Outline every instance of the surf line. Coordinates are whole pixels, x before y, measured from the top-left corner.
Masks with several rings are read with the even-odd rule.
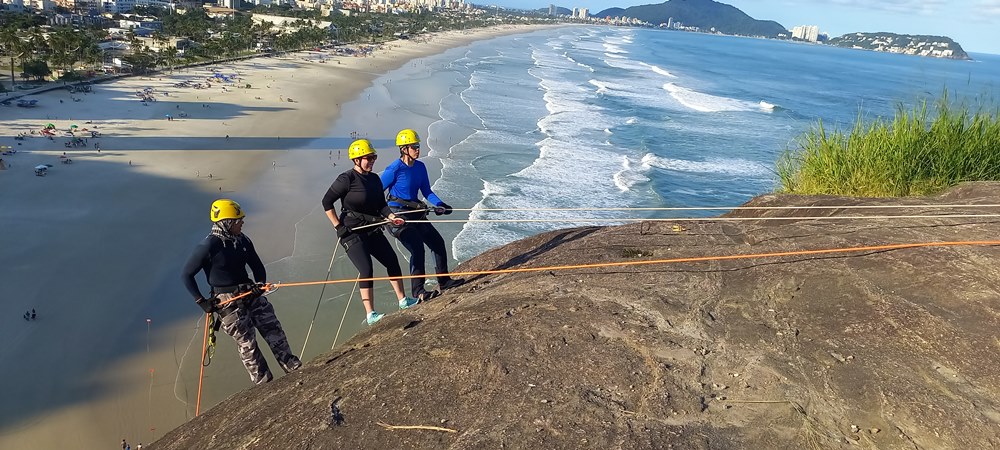
[[[684,263],[772,258],[791,256],[805,256],[883,251],[918,248],[968,246],[993,246],[1000,245],[1000,240],[987,240],[983,241],[950,241],[890,244],[871,246],[840,247],[820,249],[729,255],[716,255],[661,259],[549,266],[455,272],[438,274],[387,276],[380,277],[294,282],[269,284],[265,288],[265,292],[272,292],[280,288],[311,286],[329,284],[353,283],[363,281],[377,281],[410,279],[437,276],[474,276],[519,273],[622,267]],[[232,298],[227,303],[252,294],[248,292]]]

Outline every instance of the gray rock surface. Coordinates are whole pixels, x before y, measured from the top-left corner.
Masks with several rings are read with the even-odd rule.
[[[487,275],[409,311],[391,315],[337,349],[308,363],[301,371],[239,393],[160,439],[150,449],[530,448],[534,449],[791,448],[1000,448],[1000,338],[1000,279],[997,268],[1000,247],[971,245]],[[997,218],[848,220],[830,218],[774,221],[649,222],[622,226],[567,229],[538,235],[485,253],[459,266],[456,271],[793,251],[939,241],[984,241],[997,239]],[[1000,183],[965,184],[935,198],[863,199],[766,195],[755,199],[747,206],[871,205],[961,203],[999,203]],[[917,209],[740,211],[724,217],[827,216],[901,214],[991,214],[1000,209]],[[456,430],[388,429],[379,424],[441,427]]]

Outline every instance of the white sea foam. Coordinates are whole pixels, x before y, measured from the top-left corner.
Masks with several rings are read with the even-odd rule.
[[[775,109],[776,105],[767,102],[763,100],[762,99],[759,103],[760,108],[763,110],[772,111]]]
[[[618,54],[625,54],[630,53],[618,45],[610,42],[603,42],[603,46],[607,53]]]
[[[630,125],[638,123],[638,118],[636,117],[629,117],[625,122],[626,124],[630,124]]]
[[[595,92],[598,94],[605,94],[608,89],[608,84],[597,80],[592,79],[588,80],[589,84],[593,85],[598,88]]]
[[[668,83],[663,85],[663,89],[667,91],[677,102],[686,107],[697,111],[704,112],[743,111],[752,111],[761,110],[761,104],[732,98],[708,94],[682,87],[674,83]]]
[[[649,166],[643,163],[639,168],[634,168],[631,161],[627,156],[623,156],[622,168],[614,174],[612,178],[614,183],[621,192],[627,192],[631,190],[633,186],[642,183],[647,183],[651,180],[644,172],[648,170]]]
[[[677,76],[668,71],[657,66],[646,63],[640,61],[639,64],[645,67],[647,67],[652,71],[658,74],[668,77],[673,78],[677,78]]]
[[[642,157],[642,162],[651,167],[690,173],[709,173],[756,177],[765,177],[770,176],[770,171],[763,164],[743,159],[713,157],[702,161],[668,158],[648,153]]]

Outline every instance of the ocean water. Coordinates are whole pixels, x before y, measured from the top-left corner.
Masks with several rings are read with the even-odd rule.
[[[444,166],[432,189],[458,208],[472,208],[469,221],[453,234],[452,256],[460,261],[492,248],[545,230],[590,224],[588,218],[670,217],[662,212],[641,214],[631,211],[528,211],[532,208],[606,208],[698,206],[735,206],[775,188],[774,162],[798,135],[821,119],[826,126],[850,127],[857,117],[890,116],[896,107],[938,97],[946,89],[971,99],[991,98],[1000,79],[1000,55],[973,55],[978,61],[952,61],[785,42],[645,29],[598,27],[569,27],[483,41],[427,58],[388,75],[392,81],[382,85],[390,102],[405,113],[428,119],[424,148]],[[527,222],[488,222],[496,219]],[[717,210],[694,215],[716,215]]]

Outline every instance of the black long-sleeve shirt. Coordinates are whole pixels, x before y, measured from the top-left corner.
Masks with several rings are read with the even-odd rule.
[[[183,269],[182,278],[186,288],[195,299],[203,298],[195,277],[200,271],[204,271],[209,285],[216,287],[228,287],[251,282],[246,267],[250,266],[255,282],[266,282],[266,270],[250,239],[245,235],[241,235],[234,246],[232,240],[225,244],[222,239],[213,235],[209,235],[196,247]]]
[[[327,191],[322,200],[322,204],[326,212],[334,209],[334,204],[337,200],[341,200],[341,212],[338,216],[341,222],[350,228],[353,228],[367,224],[364,220],[346,214],[347,210],[378,217],[387,217],[391,212],[384,198],[384,189],[379,175],[370,172],[366,174],[359,173],[352,169],[339,175]]]

